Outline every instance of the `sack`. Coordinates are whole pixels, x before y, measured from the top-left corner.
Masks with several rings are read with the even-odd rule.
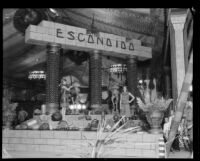
[[[97,129],[98,127],[99,120],[95,119],[91,121],[91,128]]]
[[[62,119],[62,114],[60,112],[57,112],[53,113],[51,117],[52,121],[61,121]]]
[[[15,129],[18,130],[27,130],[28,128],[28,126],[24,123],[21,124],[16,126]]]
[[[21,122],[25,121],[26,117],[27,119],[28,113],[26,111],[22,110],[21,110],[18,115],[18,120]]]
[[[69,126],[67,122],[67,121],[62,120],[62,121],[59,122],[57,128],[55,129],[64,130],[65,130],[69,128]]]
[[[43,123],[39,128],[39,130],[50,130],[49,124],[47,123]]]

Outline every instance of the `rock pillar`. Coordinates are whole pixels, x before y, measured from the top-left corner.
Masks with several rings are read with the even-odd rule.
[[[47,64],[46,81],[46,99],[47,111],[50,115],[51,114],[55,112],[58,111],[59,103],[59,92],[58,88],[59,82],[59,62],[60,46],[59,44],[55,44],[51,43],[47,45]]]
[[[102,92],[102,73],[101,69],[102,65],[102,57],[100,53],[98,53],[98,51],[93,52],[95,53],[90,53],[89,71],[89,75],[90,91],[90,104],[92,109],[96,109],[100,107],[101,106]]]

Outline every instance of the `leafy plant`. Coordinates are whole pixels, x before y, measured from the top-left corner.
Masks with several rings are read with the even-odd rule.
[[[156,110],[165,111],[169,106],[173,99],[164,99],[163,96],[159,96],[157,91],[156,88],[156,81],[157,80],[153,79],[153,82],[150,82],[154,84],[154,88],[153,89],[149,89],[149,86],[150,80],[146,80],[146,83],[147,85],[145,89],[144,86],[141,86],[140,88],[140,92],[143,97],[144,101],[144,103],[140,98],[136,97],[139,108],[143,110],[145,112],[151,112]]]

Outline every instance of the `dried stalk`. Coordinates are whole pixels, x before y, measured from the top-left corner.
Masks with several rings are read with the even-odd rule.
[[[123,116],[109,131],[105,136],[102,135],[104,131],[106,126],[106,122],[105,119],[102,119],[98,126],[97,134],[97,138],[94,144],[92,151],[91,157],[94,158],[99,158],[102,153],[102,150],[105,145],[111,144],[118,141],[116,140],[120,138],[121,137],[116,137],[116,134],[129,134],[131,132],[135,131],[140,126],[136,127],[132,127],[127,129],[122,129],[126,124],[127,122],[119,127],[118,126],[120,123],[125,117],[126,116]],[[114,131],[112,130],[117,129]]]

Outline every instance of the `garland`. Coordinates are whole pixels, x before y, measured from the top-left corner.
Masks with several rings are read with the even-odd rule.
[[[21,9],[17,10],[14,16],[13,20],[14,26],[16,29],[24,34],[26,29],[30,24],[34,25],[38,25],[42,20],[47,20],[47,16],[43,10],[39,9]]]

